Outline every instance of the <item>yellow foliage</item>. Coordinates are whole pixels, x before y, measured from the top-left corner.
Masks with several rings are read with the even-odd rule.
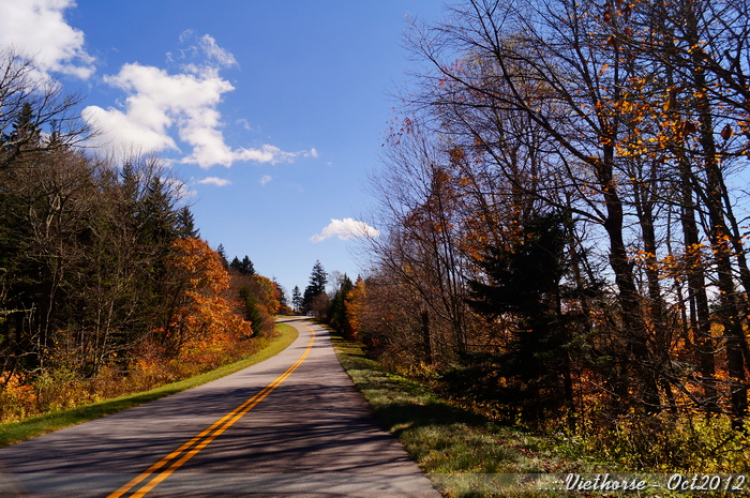
[[[178,306],[169,322],[168,328],[164,331],[180,353],[185,352],[207,351],[218,353],[239,337],[252,336],[250,324],[233,313],[227,300],[219,294],[229,286],[229,275],[223,266],[219,255],[209,247],[206,242],[198,238],[177,239],[172,245],[173,253],[168,259],[167,264],[179,271],[179,275],[185,275],[184,280],[179,287]]]

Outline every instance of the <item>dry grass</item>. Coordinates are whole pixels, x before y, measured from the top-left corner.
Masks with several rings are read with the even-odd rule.
[[[0,395],[0,405],[3,411],[11,414],[16,420],[0,424],[0,448],[5,446],[123,410],[203,384],[235,372],[269,358],[283,350],[297,338],[298,331],[289,325],[277,324],[277,335],[270,338],[262,338],[249,347],[235,353],[244,355],[244,359],[209,369],[194,365],[179,366],[168,362],[161,368],[154,367],[147,371],[140,371],[125,378],[114,376],[108,378],[105,374],[87,382],[77,382],[72,376],[61,373],[42,380],[43,384],[17,387]]]

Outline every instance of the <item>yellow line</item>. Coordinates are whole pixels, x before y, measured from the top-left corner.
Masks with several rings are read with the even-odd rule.
[[[281,375],[259,392],[190,440],[114,492],[106,498],[119,498],[187,450],[193,446],[193,449],[184,454],[180,459],[173,463],[131,496],[140,498],[150,491],[200,451],[264,399],[269,394],[274,390],[296,370],[306,358],[311,350],[315,339],[315,332],[311,327],[301,324],[311,331],[311,340],[301,358]]]

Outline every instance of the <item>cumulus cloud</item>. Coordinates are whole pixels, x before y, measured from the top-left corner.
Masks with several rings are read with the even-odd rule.
[[[260,182],[262,186],[264,186],[272,180],[272,177],[269,175],[265,175],[259,180],[259,184]]]
[[[208,177],[204,179],[197,182],[197,183],[202,184],[211,184],[220,187],[226,186],[231,184],[231,181],[223,179],[216,177]]]
[[[319,242],[337,235],[340,240],[345,240],[362,237],[374,238],[380,235],[379,231],[363,222],[355,220],[351,218],[346,218],[342,220],[331,219],[331,223],[322,230],[321,233],[315,235],[309,239],[313,242]]]
[[[75,0],[10,0],[0,2],[0,46],[12,47],[22,56],[33,59],[43,78],[51,71],[66,74],[83,79],[89,78],[95,70],[93,64],[95,59],[87,53],[84,47],[84,33],[68,25],[63,14],[66,9],[75,7]]]
[[[281,163],[293,161],[301,157],[317,157],[317,150],[286,152],[273,145],[233,148],[227,145],[221,129],[224,125],[218,107],[225,93],[234,90],[233,86],[219,75],[219,67],[236,65],[234,56],[217,45],[214,39],[205,34],[192,48],[202,54],[202,63],[191,62],[182,66],[179,74],[170,74],[163,69],[133,63],[124,65],[118,74],[105,76],[104,82],[125,92],[127,96],[123,106],[104,109],[97,106],[85,107],[82,117],[99,132],[92,145],[103,147],[111,152],[126,154],[135,149],[144,154],[169,150],[182,152],[172,135],[175,130],[180,142],[190,147],[178,162],[196,164],[205,169],[218,164],[228,167],[237,162]]]

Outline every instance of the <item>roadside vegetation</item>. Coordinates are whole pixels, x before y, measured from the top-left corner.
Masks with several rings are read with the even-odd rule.
[[[257,273],[248,256],[229,262],[221,244],[214,250],[201,237],[182,193],[185,186],[153,157],[102,157],[84,146],[95,131],[86,128],[78,114],[81,99],[62,93],[62,85],[40,78],[32,62],[0,46],[0,424],[149,389],[233,363],[264,348],[274,333],[274,314],[288,312],[284,291],[279,284]]]
[[[750,493],[746,485],[727,493],[674,493],[667,489],[667,480],[678,471],[691,478],[695,475],[726,475],[748,473],[748,453],[744,445],[722,439],[730,433],[721,434],[703,432],[704,438],[724,450],[712,452],[723,456],[711,461],[702,461],[701,455],[708,447],[699,448],[682,434],[665,433],[663,437],[672,440],[673,447],[685,454],[695,451],[680,466],[664,465],[660,458],[647,462],[621,456],[632,452],[633,436],[624,430],[619,441],[573,435],[557,422],[542,431],[506,421],[500,421],[468,404],[442,395],[440,383],[424,379],[417,381],[391,372],[380,363],[369,357],[362,345],[333,332],[332,339],[339,360],[357,388],[361,391],[385,429],[398,437],[411,457],[430,478],[438,490],[446,496],[513,496],[559,496],[566,493],[564,481],[569,474],[584,476],[624,475],[662,486],[634,496],[743,496]],[[654,441],[653,452],[663,450],[658,441]]]
[[[414,24],[405,39],[420,67],[383,142],[383,166],[373,173],[371,188],[379,201],[369,221],[382,235],[363,239],[363,265],[368,271],[355,280],[346,275],[329,274],[329,292],[306,300],[305,308],[349,338],[363,343],[366,353],[390,373],[426,383],[443,398],[497,422],[529,430],[550,440],[571,441],[571,455],[594,457],[629,470],[739,473],[748,471],[748,395],[750,387],[750,267],[748,263],[748,157],[750,149],[750,42],[750,3],[746,0],[706,1],[466,0],[453,4],[443,23]]]
[[[274,356],[290,345],[298,336],[298,331],[287,324],[277,324],[277,331],[274,335],[243,345],[235,350],[232,355],[242,359],[206,371],[208,365],[203,366],[203,373],[196,374],[199,369],[193,366],[194,374],[184,370],[180,373],[176,372],[175,365],[164,365],[161,374],[162,382],[157,382],[153,376],[147,384],[136,382],[124,382],[120,379],[97,378],[87,382],[58,382],[53,406],[59,407],[43,414],[26,418],[20,421],[0,424],[0,448],[67,427],[108,415],[195,387],[236,372]]]

